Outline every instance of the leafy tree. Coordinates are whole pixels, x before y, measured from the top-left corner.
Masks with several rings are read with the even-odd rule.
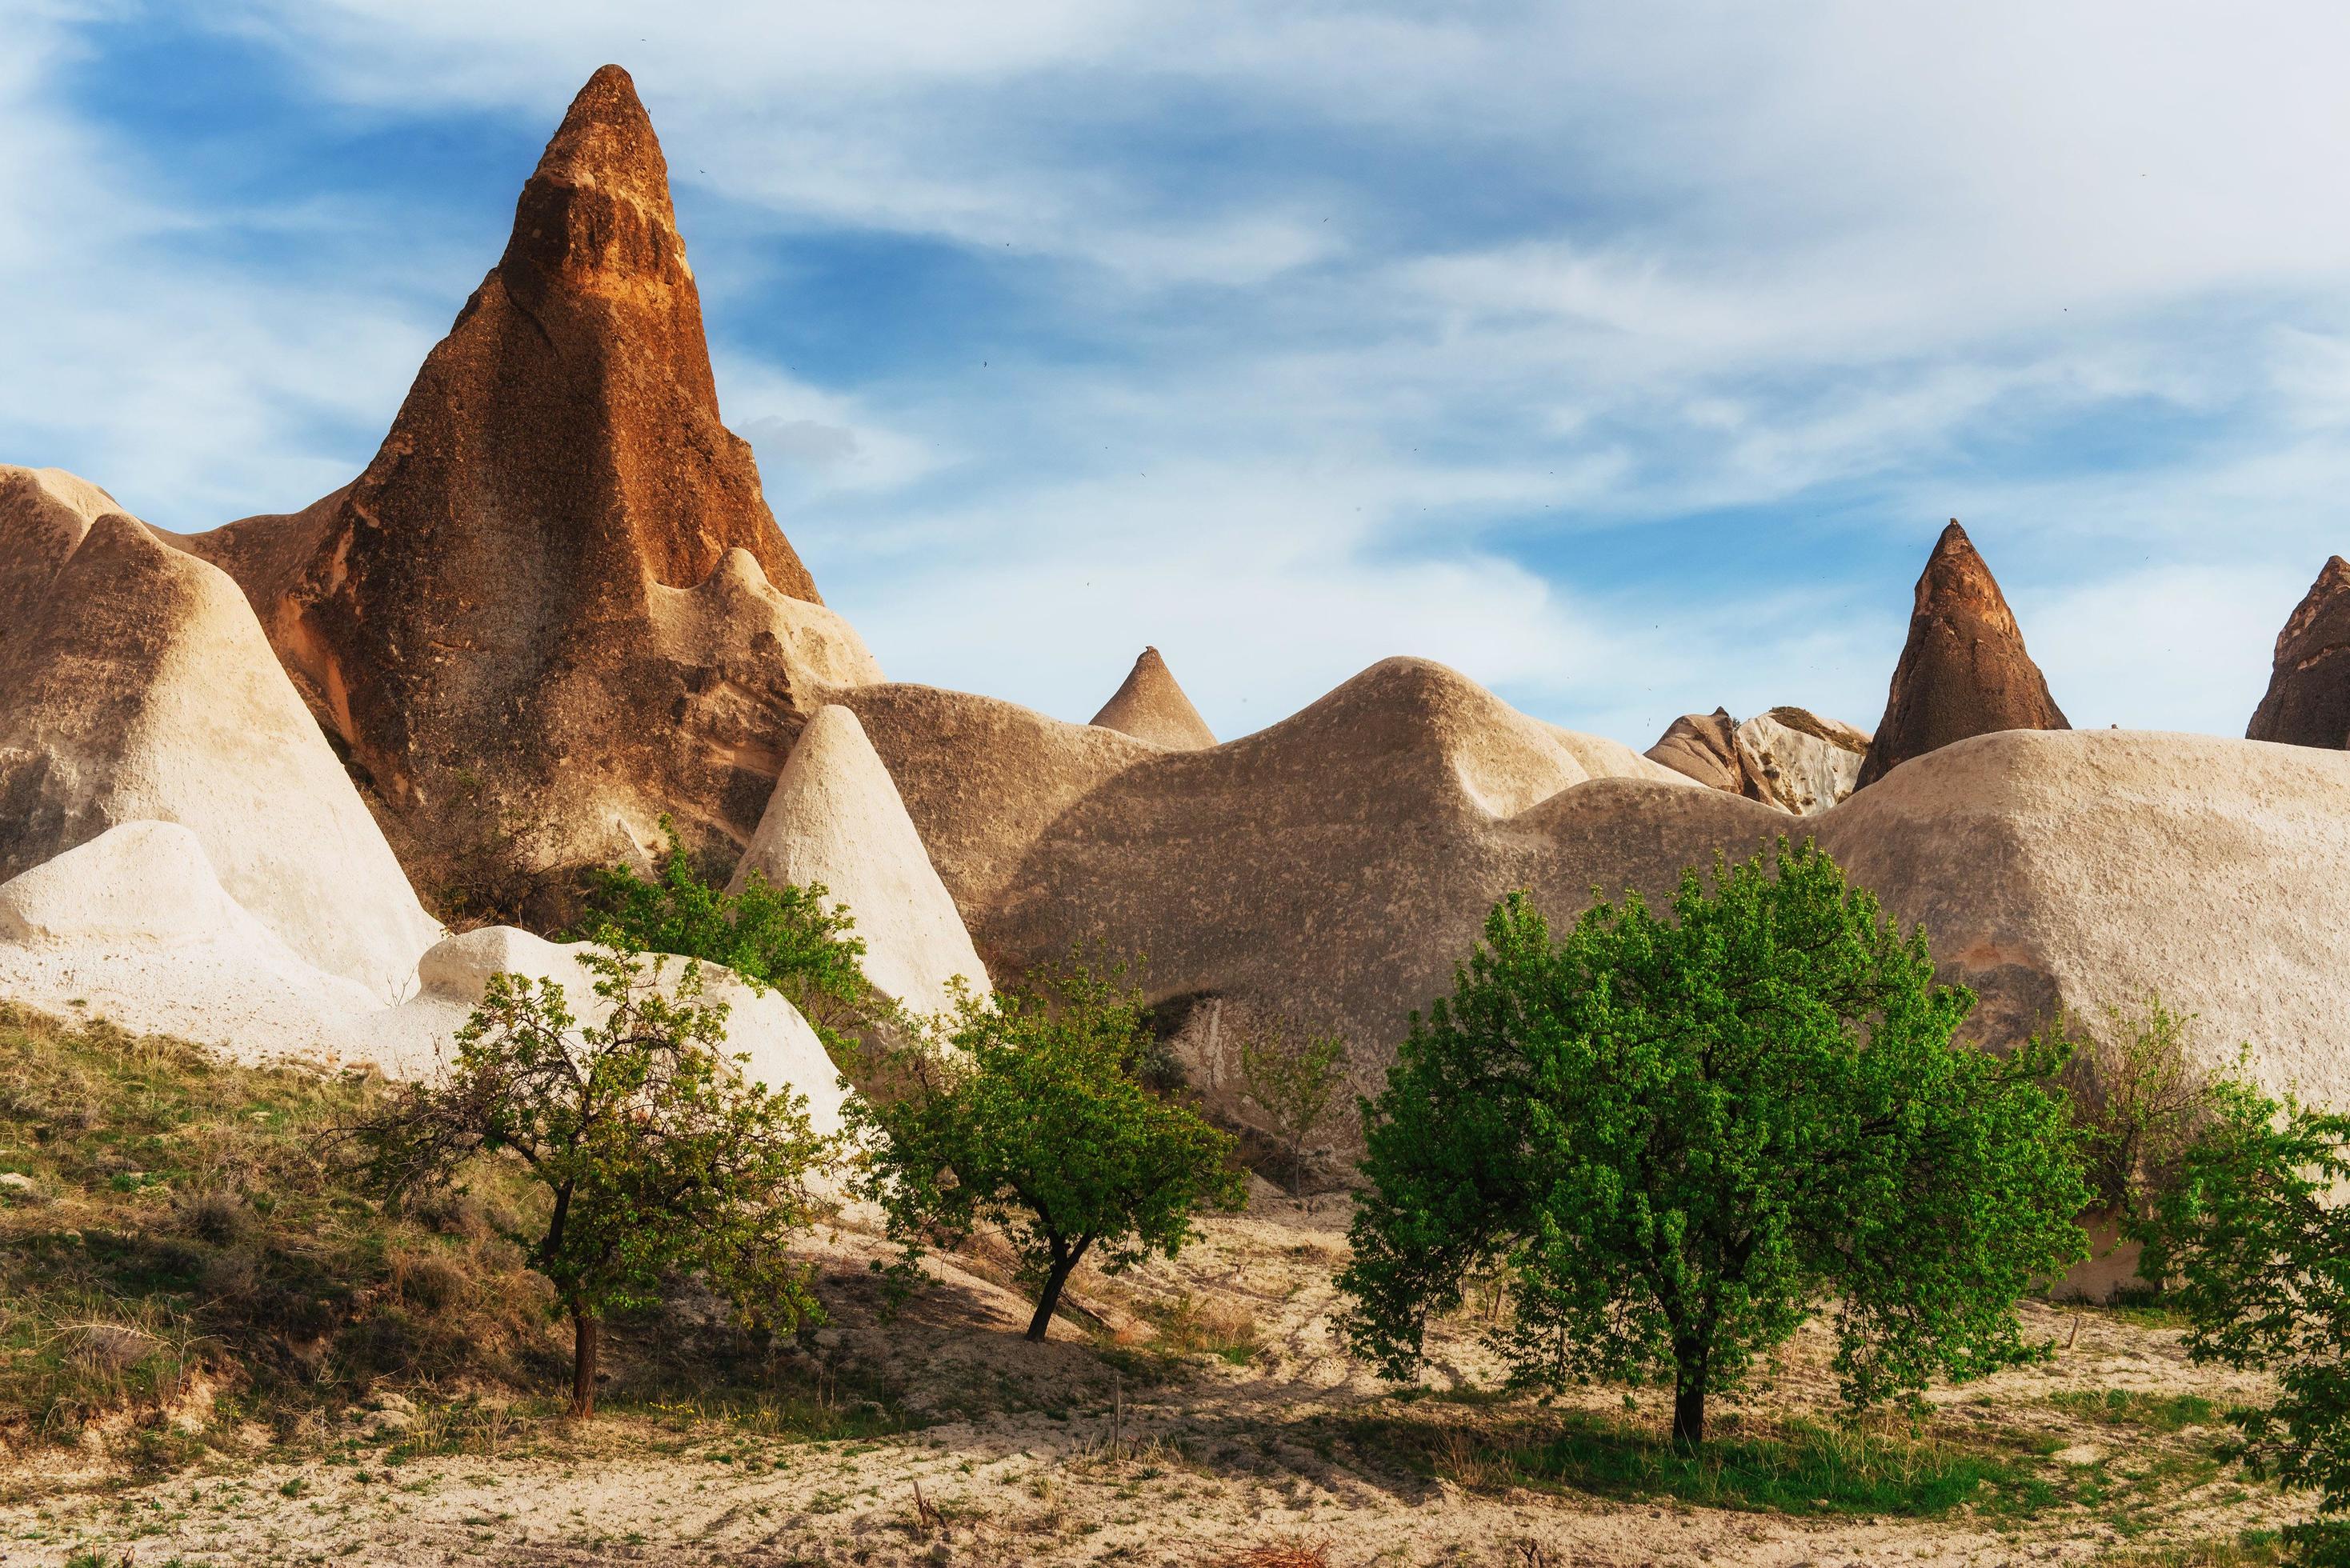
[[[1302,1192],[1306,1143],[1327,1118],[1343,1085],[1348,1064],[1347,1042],[1338,1033],[1295,1030],[1287,1021],[1276,1016],[1264,1019],[1243,1036],[1239,1057],[1243,1091],[1264,1113],[1290,1156],[1293,1192]]]
[[[2050,1035],[2070,1052],[2061,1077],[2079,1136],[2085,1171],[2100,1207],[2126,1220],[2147,1213],[2157,1195],[2176,1182],[2183,1159],[2218,1111],[2216,1080],[2189,1061],[2186,1045],[2193,1016],[2172,1012],[2157,994],[2149,994],[2135,1012],[2110,1004],[2103,1009],[2103,1026],[2090,1031],[2073,1019],[2060,1019]]]
[[[1551,1385],[1670,1376],[1676,1441],[1701,1443],[1709,1395],[1740,1386],[1754,1361],[1833,1299],[1842,1393],[1856,1407],[2046,1354],[2023,1341],[2012,1307],[2030,1278],[2082,1255],[2076,1215],[2087,1201],[2061,1104],[2042,1086],[2059,1064],[2054,1052],[2024,1047],[2004,1061],[1951,1039],[1972,997],[1935,984],[1923,932],[1904,939],[1824,853],[1780,843],[1771,874],[1761,859],[1684,875],[1666,921],[1636,897],[1594,906],[1558,943],[1521,895],[1500,904],[1449,1000],[1417,1020],[1382,1095],[1366,1106],[1370,1189],[1358,1208],[1344,1287],[1357,1298],[1347,1328],[1356,1349],[1399,1379],[1417,1370],[1429,1316],[1460,1307],[1466,1279],[1499,1264],[1511,1279],[1512,1312],[1492,1333],[1520,1382]]]
[[[595,973],[604,1020],[583,1025],[569,1012],[560,983],[505,973],[492,977],[484,999],[456,1036],[456,1059],[441,1083],[407,1085],[373,1117],[347,1130],[357,1140],[363,1174],[395,1198],[449,1186],[475,1158],[517,1161],[548,1195],[540,1221],[514,1236],[574,1327],[573,1414],[592,1416],[600,1323],[608,1314],[653,1304],[666,1272],[699,1271],[729,1297],[746,1325],[786,1329],[819,1313],[804,1269],[788,1261],[784,1247],[814,1216],[807,1179],[829,1159],[832,1142],[811,1130],[804,1097],[747,1080],[724,1049],[725,1005],[702,1002],[699,963],[690,960],[666,995],[660,968],[630,952],[588,952],[580,960]]]
[[[1171,1258],[1191,1239],[1193,1216],[1203,1208],[1237,1208],[1244,1197],[1243,1179],[1227,1168],[1233,1143],[1186,1107],[1154,1096],[1135,1075],[1154,1044],[1139,993],[1128,985],[1122,965],[1101,971],[1076,962],[997,991],[988,1002],[962,992],[894,1075],[902,1092],[852,1103],[848,1116],[870,1147],[863,1188],[880,1206],[910,1267],[926,1243],[960,1241],[983,1221],[1003,1229],[1039,1290],[1027,1338],[1043,1341],[1069,1275],[1088,1255],[1115,1273],[1157,1251]]]
[[[726,967],[757,988],[775,987],[809,1021],[837,1064],[847,1064],[856,1054],[858,1033],[890,1012],[871,990],[860,966],[866,948],[845,905],[826,906],[826,887],[772,883],[754,868],[735,894],[698,876],[670,818],[662,817],[669,852],[650,882],[625,866],[590,872],[589,912],[572,935],[624,950],[694,958]]]
[[[2144,1278],[2168,1282],[2188,1320],[2187,1348],[2194,1361],[2270,1371],[2282,1390],[2272,1407],[2230,1412],[2244,1434],[2244,1457],[2255,1475],[2272,1475],[2285,1489],[2319,1493],[2319,1520],[2284,1532],[2299,1563],[2331,1568],[2350,1564],[2350,1207],[2341,1197],[2350,1179],[2350,1116],[2315,1111],[2288,1097],[2282,1105],[2232,1076],[2216,1087],[2216,1114],[2137,1233],[2147,1243],[2140,1265]]]

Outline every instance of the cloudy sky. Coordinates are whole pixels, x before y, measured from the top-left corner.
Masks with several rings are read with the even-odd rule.
[[[1594,5],[687,0],[661,8],[607,0],[0,0],[0,461],[71,467],[166,528],[302,505],[365,465],[420,360],[502,247],[515,193],[573,91],[607,59],[630,68],[666,145],[731,424],[754,441],[777,517],[892,676],[989,691],[1083,720],[1153,641],[1222,734],[1259,727],[1390,653],[1442,659],[1541,716],[1644,744],[1678,711],[1794,702],[1873,725],[1925,553],[1945,517],[1967,522],[2074,722],[2242,732],[2278,627],[2328,554],[2350,549],[2350,9],[2319,5]]]

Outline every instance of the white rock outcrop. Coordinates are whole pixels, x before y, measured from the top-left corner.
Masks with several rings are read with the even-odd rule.
[[[738,892],[754,871],[774,883],[824,886],[830,900],[846,905],[866,946],[864,972],[879,993],[918,1012],[936,1012],[950,1004],[951,981],[959,975],[976,995],[989,993],[989,978],[959,913],[910,816],[889,770],[874,750],[855,711],[828,704],[809,722],[786,761],[750,846],[735,873],[730,889]]]
[[[176,821],[193,834],[228,895],[308,962],[389,998],[438,934],[346,773],[278,664],[244,596],[224,573],[164,544],[132,517],[110,511],[88,520],[53,570],[44,568],[87,495],[45,474],[28,485],[18,470],[0,491],[0,560],[11,563],[4,586],[25,613],[0,641],[0,880],[27,871],[127,822]]]

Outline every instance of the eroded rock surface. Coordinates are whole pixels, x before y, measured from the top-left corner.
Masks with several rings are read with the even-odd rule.
[[[1855,785],[1863,790],[1905,762],[1970,736],[2010,730],[2064,730],[2071,728],[2025,649],[2022,634],[1993,576],[1957,520],[1942,532],[1918,582],[1908,638],[1891,681],[1887,707]]]
[[[1779,807],[1795,815],[1814,815],[1850,794],[1871,737],[1854,727],[1798,707],[1782,706],[1740,723],[1719,707],[1712,714],[1689,714],[1676,720],[1645,755],[1705,785]]]
[[[2350,562],[2338,556],[2331,556],[2276,639],[2272,680],[2246,731],[2248,739],[2338,750],[2350,747]]]
[[[238,577],[325,724],[347,747],[419,887],[453,915],[560,918],[576,872],[657,843],[663,811],[695,850],[730,860],[748,840],[792,739],[829,683],[879,679],[857,634],[829,611],[764,502],[751,449],[721,424],[694,279],[676,225],[660,144],[625,72],[607,66],[581,89],[523,191],[507,249],[425,362],[376,459],[353,484],[296,514],[247,519],[187,543]]]

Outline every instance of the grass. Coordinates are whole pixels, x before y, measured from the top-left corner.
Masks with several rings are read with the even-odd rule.
[[[182,1042],[130,1035],[103,1022],[65,1023],[0,1002],[0,1170],[27,1178],[33,1189],[0,1189],[0,1433],[69,1444],[98,1425],[121,1457],[162,1469],[183,1463],[256,1423],[279,1440],[323,1432],[326,1420],[393,1384],[417,1400],[416,1418],[394,1452],[494,1451],[521,1425],[555,1413],[549,1395],[567,1384],[569,1336],[547,1313],[548,1293],[508,1236],[526,1222],[540,1194],[503,1167],[476,1168],[463,1192],[390,1213],[342,1170],[328,1133],[374,1106],[389,1087],[375,1075],[234,1065]],[[609,1325],[606,1408],[615,1413],[697,1411],[733,1425],[794,1435],[858,1435],[893,1423],[881,1389],[802,1388],[779,1373],[764,1340],[727,1328],[702,1326],[677,1302]]]
[[[2195,1395],[2153,1395],[2139,1391],[2116,1389],[2061,1392],[2048,1396],[2049,1404],[2081,1419],[2165,1434],[2221,1423],[2224,1410],[2212,1400]]]
[[[1260,1345],[1253,1318],[1243,1308],[1232,1303],[1204,1302],[1187,1292],[1169,1297],[1138,1302],[1134,1311],[1156,1329],[1155,1347],[1171,1355],[1206,1355],[1235,1366],[1249,1366],[1257,1355]]]
[[[1937,1517],[1968,1505],[2005,1512],[2032,1512],[2056,1501],[2059,1495],[2031,1456],[1936,1438],[1796,1421],[1769,1434],[1716,1437],[1696,1454],[1627,1420],[1570,1413],[1540,1433],[1512,1438],[1465,1426],[1409,1421],[1358,1422],[1349,1435],[1361,1448],[1388,1447],[1422,1472],[1479,1491],[1507,1489],[1568,1490],[1618,1498],[1668,1498],[1699,1506],[1806,1515]]]
[[[2129,1548],[2096,1558],[2096,1568],[2262,1568],[2283,1561],[2279,1532],[2264,1530],[2247,1530],[2234,1537],[2142,1548]]]

